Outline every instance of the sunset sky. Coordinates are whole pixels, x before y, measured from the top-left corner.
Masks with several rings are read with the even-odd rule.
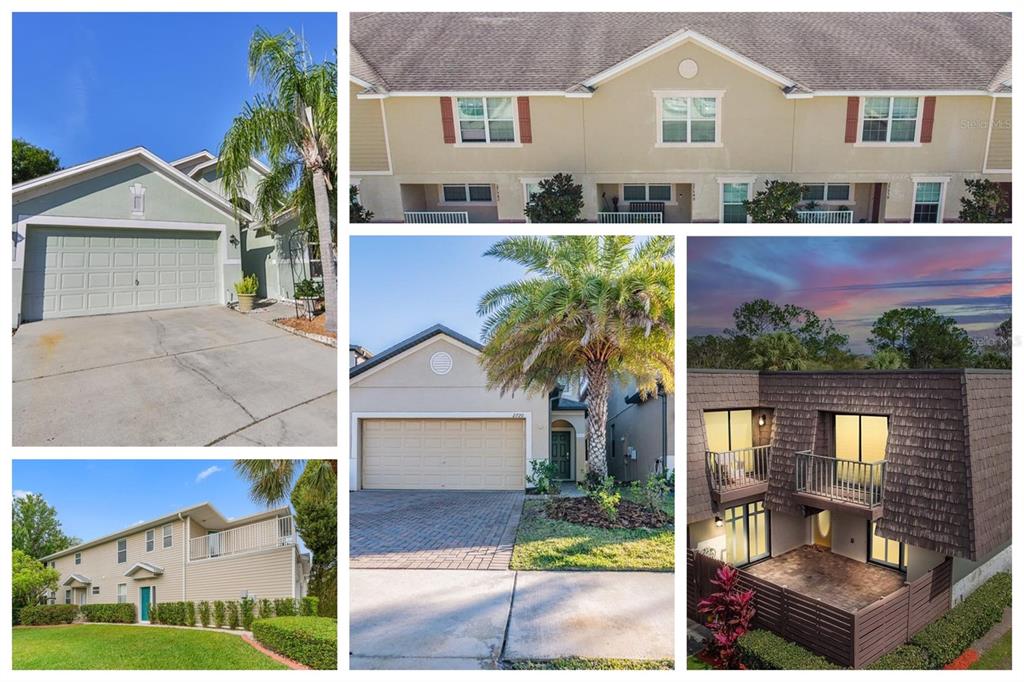
[[[791,303],[814,310],[821,318],[831,317],[841,333],[849,334],[851,350],[861,353],[871,352],[865,341],[876,318],[891,308],[916,306],[931,307],[953,318],[974,337],[990,336],[997,325],[1011,313],[1011,242],[1009,238],[872,237],[862,238],[713,238],[695,237],[687,239],[688,337],[719,332],[733,325],[732,312],[740,303],[763,297],[780,304]]]

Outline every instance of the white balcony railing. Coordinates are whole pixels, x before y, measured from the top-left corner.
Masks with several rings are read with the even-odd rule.
[[[849,210],[797,210],[799,223],[853,223],[853,212]]]
[[[602,211],[598,213],[598,223],[632,223],[636,224],[647,223],[663,223],[663,217],[661,212],[616,212]]]
[[[242,554],[297,544],[295,527],[291,516],[283,516],[190,539],[189,560],[193,561]]]
[[[456,224],[469,223],[469,215],[467,211],[404,211],[404,223],[421,224]]]

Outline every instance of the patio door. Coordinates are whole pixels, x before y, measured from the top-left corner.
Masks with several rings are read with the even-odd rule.
[[[868,521],[869,561],[884,566],[906,572],[906,556],[905,545],[900,542],[882,537],[877,534],[877,523],[873,521]]]
[[[723,518],[726,531],[726,561],[735,566],[742,566],[769,557],[771,553],[770,546],[770,513],[765,509],[763,500],[724,509]]]
[[[571,459],[571,446],[572,432],[561,430],[551,432],[551,461],[555,468],[555,478],[558,480],[572,480]]]

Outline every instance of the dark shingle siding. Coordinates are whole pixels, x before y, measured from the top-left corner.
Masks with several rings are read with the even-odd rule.
[[[973,510],[973,525],[974,553],[970,558],[982,557],[1011,540],[1012,501],[1011,480],[1012,445],[1011,428],[1011,373],[985,373],[968,371],[964,376],[965,412],[968,419],[968,440],[970,452],[970,484],[969,493]]]

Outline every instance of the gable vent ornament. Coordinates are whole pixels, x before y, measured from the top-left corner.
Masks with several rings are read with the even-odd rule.
[[[692,79],[698,74],[698,65],[693,59],[685,59],[680,62],[678,69],[680,75],[685,79]]]
[[[433,354],[430,358],[429,365],[432,372],[438,375],[445,375],[449,373],[453,366],[453,359],[449,353],[441,351]]]

